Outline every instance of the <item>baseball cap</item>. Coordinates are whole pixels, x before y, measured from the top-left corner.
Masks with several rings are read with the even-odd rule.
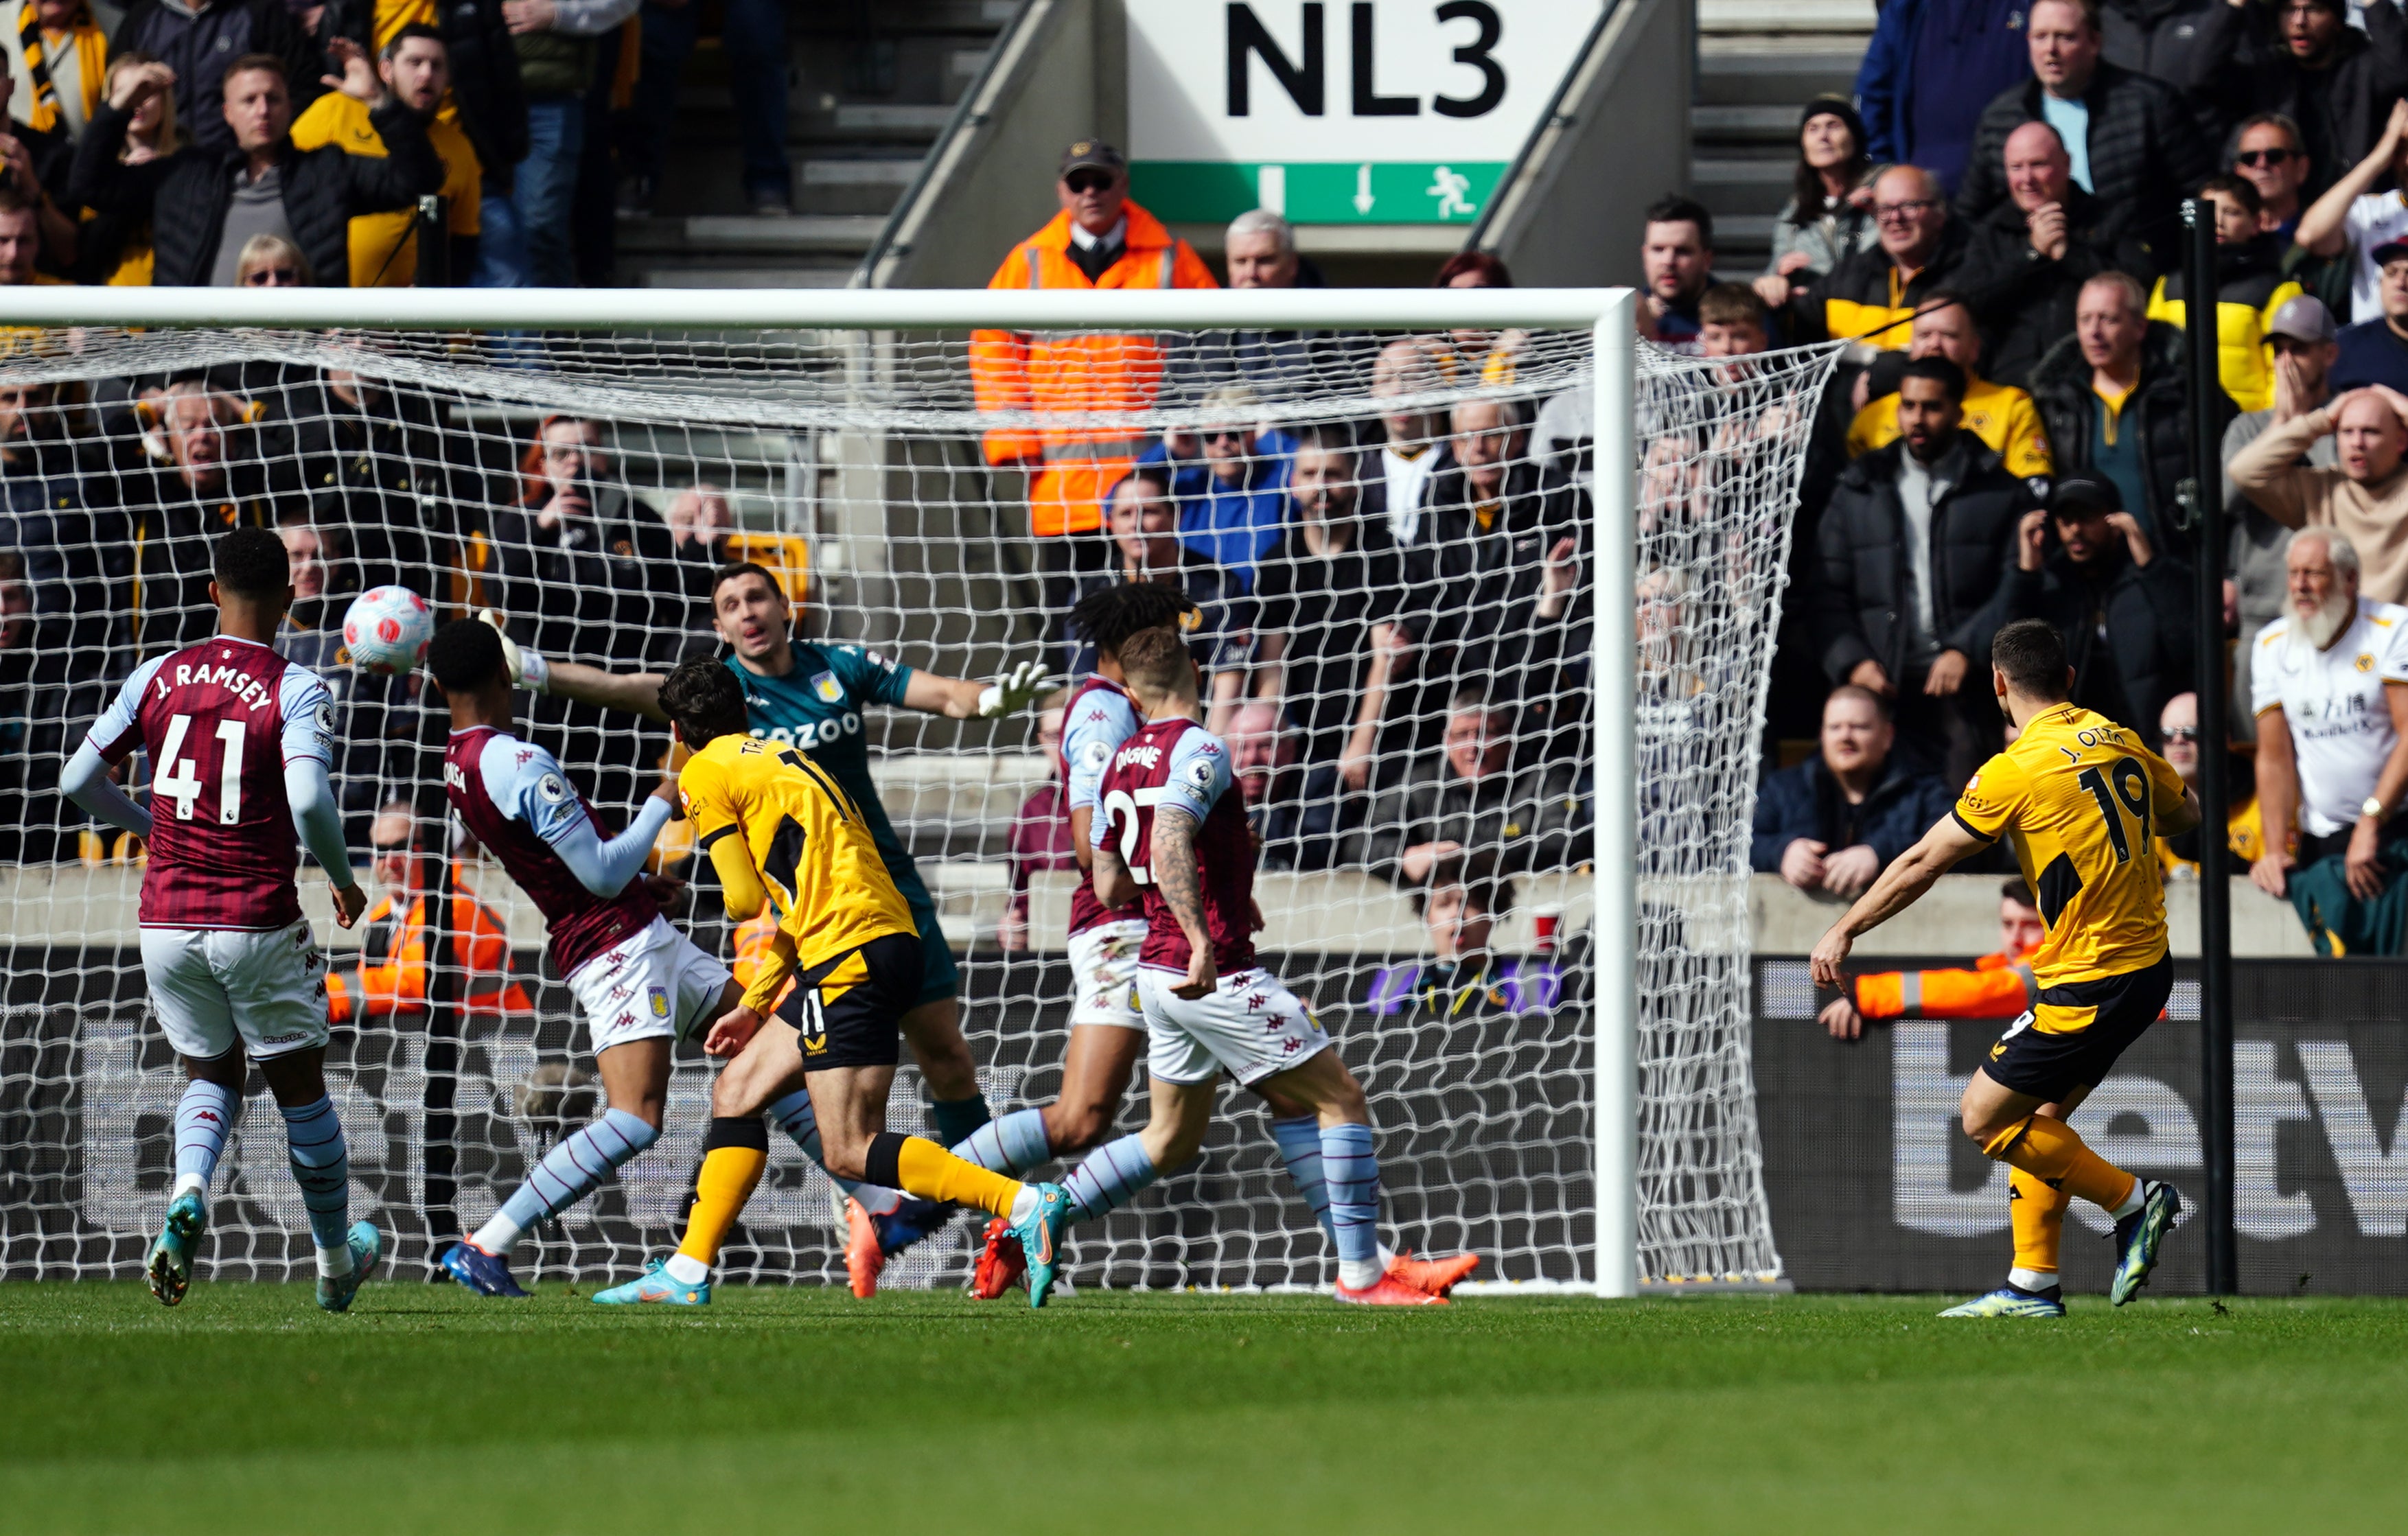
[[[1096,168],[1118,175],[1126,169],[1125,160],[1116,148],[1099,139],[1082,139],[1071,144],[1065,150],[1057,173],[1057,177],[1066,177],[1074,170],[1082,168]]]
[[[2334,340],[2336,333],[2334,321],[2327,306],[2318,298],[2305,294],[2295,295],[2278,308],[2268,329],[2270,336],[2282,336],[2305,343],[2319,343]],[[2408,243],[2396,242],[2393,248],[2408,255]]]
[[[2059,517],[2071,513],[2078,508],[2107,511],[2124,510],[2119,491],[2111,481],[2096,475],[2073,474],[2057,478],[2049,497],[2049,510]]]
[[[2392,240],[2375,248],[2370,259],[2379,270],[2394,260],[2408,258],[2408,241]]]

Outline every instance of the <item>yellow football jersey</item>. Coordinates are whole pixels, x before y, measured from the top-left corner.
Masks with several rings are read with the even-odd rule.
[[[908,906],[888,873],[861,811],[829,773],[792,745],[731,734],[717,738],[680,769],[679,791],[699,844],[717,863],[725,852],[713,846],[729,836],[740,836],[783,930],[794,941],[797,966],[805,970],[885,935],[917,933]]]
[[[2021,478],[2052,473],[2052,451],[2033,398],[2024,390],[1971,379],[1962,404],[1962,426],[1993,451],[1999,452],[2008,472]],[[1898,439],[1898,396],[1893,394],[1869,402],[1853,419],[1845,439],[1846,452],[1851,460]]]
[[[1968,782],[1953,812],[1961,826],[1987,842],[2012,831],[2023,873],[2037,897],[2048,934],[2029,960],[2041,988],[2122,975],[2153,965],[2169,952],[2162,875],[2154,842],[2159,819],[2181,805],[2186,787],[2172,768],[2123,727],[2070,703],[2052,708],[2033,720],[2008,750],[1993,757]]]

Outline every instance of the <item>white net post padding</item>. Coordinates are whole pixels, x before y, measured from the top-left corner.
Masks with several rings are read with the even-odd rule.
[[[406,1268],[474,1228],[547,1147],[597,1110],[593,1061],[538,920],[496,867],[445,838],[432,686],[354,674],[332,633],[351,593],[388,580],[454,613],[490,603],[551,653],[625,672],[713,653],[710,570],[751,557],[800,596],[797,638],[953,678],[986,678],[1025,658],[1068,678],[1084,663],[1062,616],[1095,585],[1162,580],[1197,605],[1195,650],[1261,834],[1265,962],[1315,1010],[1371,1097],[1391,1242],[1479,1253],[1484,1280],[1623,1291],[1629,1281],[1775,1281],[1781,1272],[1766,1216],[1748,1056],[1746,844],[1773,637],[1805,435],[1830,363],[1827,351],[1704,363],[1641,349],[1597,388],[1605,294],[236,294],[36,291],[56,325],[0,333],[0,1277],[132,1277],[164,1212],[179,1074],[149,1012],[134,926],[140,859],[57,798],[59,767],[140,658],[206,636],[208,537],[236,521],[284,529],[304,596],[284,649],[334,682],[341,713],[336,780],[364,875],[377,849],[419,839],[421,882],[473,899],[431,969],[396,855],[380,866],[399,905],[351,935],[325,922],[322,882],[303,871],[351,1015],[335,1029],[328,1076],[350,1139],[354,1213],[380,1222]],[[997,1113],[1052,1099],[1061,1085],[1068,835],[1034,711],[1014,720],[870,706],[834,716],[820,745],[865,765],[959,960],[961,1015]],[[1201,1159],[1073,1242],[1082,1284],[1281,1287],[1326,1284],[1333,1257],[1280,1163],[1260,1100],[1234,1088]],[[680,1227],[712,1068],[681,1047],[662,1143],[519,1250],[542,1276],[626,1274]],[[203,1276],[294,1278],[310,1249],[279,1120],[255,1079],[217,1184]],[[734,1279],[841,1277],[844,1226],[830,1184],[775,1134],[770,1171],[724,1256]],[[615,828],[666,750],[664,729],[630,714],[529,698],[523,720]],[[1098,497],[1142,445],[1168,439],[1172,495],[1085,532]],[[977,1251],[975,1224],[960,1221],[889,1270],[889,1284],[957,1283]],[[666,866],[700,876],[694,909],[673,915],[709,949],[740,944],[718,912],[705,862],[666,839]],[[1636,823],[1599,827],[1601,736],[1635,770]],[[927,1124],[908,1060],[893,1122]],[[1591,439],[1608,476],[1635,488],[1591,505]],[[1632,1156],[1601,1151],[1599,1127],[1630,1127]]]

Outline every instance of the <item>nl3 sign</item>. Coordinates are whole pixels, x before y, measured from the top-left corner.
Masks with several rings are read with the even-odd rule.
[[[1193,0],[1126,0],[1132,195],[1155,215],[1175,223],[1221,223],[1259,206],[1305,224],[1468,224],[1475,220],[1544,110],[1596,21],[1601,6],[1589,0],[1265,0],[1211,5]]]

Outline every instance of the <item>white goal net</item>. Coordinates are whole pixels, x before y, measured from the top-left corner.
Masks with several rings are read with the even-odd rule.
[[[556,1139],[599,1111],[585,1028],[543,955],[540,916],[447,817],[439,786],[444,712],[432,682],[354,673],[337,630],[351,594],[398,581],[453,616],[489,605],[544,653],[636,672],[715,652],[712,568],[754,560],[788,588],[804,666],[849,645],[945,678],[986,678],[1031,658],[1072,684],[1092,653],[1065,624],[1070,604],[1101,584],[1159,581],[1193,602],[1189,636],[1261,843],[1259,950],[1326,1026],[1370,1096],[1384,1181],[1383,1233],[1398,1248],[1482,1255],[1480,1280],[1584,1287],[1598,1279],[1599,1018],[1627,1002],[1598,993],[1595,918],[1598,864],[1598,738],[1637,757],[1638,1269],[1650,1281],[1776,1280],[1750,1084],[1745,848],[1799,469],[1828,352],[1710,362],[1639,349],[1636,495],[1592,498],[1593,333],[1457,327],[1436,293],[1420,331],[525,331],[82,327],[0,332],[0,1278],[133,1277],[165,1209],[179,1070],[147,1006],[134,917],[142,851],[59,798],[60,766],[137,661],[208,635],[208,543],[237,523],[280,530],[300,594],[280,649],[329,677],[340,713],[334,777],[373,920],[337,931],[311,870],[302,888],[339,983],[328,1077],[350,1142],[353,1212],[386,1229],[406,1276],[494,1210]],[[971,721],[880,705],[818,726],[853,738],[958,964],[962,1023],[996,1113],[1056,1095],[1072,981],[1064,940],[1075,869],[1048,712]],[[1104,1222],[1074,1232],[1068,1271],[1080,1285],[1215,1287],[1326,1284],[1335,1256],[1285,1176],[1258,1098],[1233,1087],[1202,1157]],[[681,1046],[662,1141],[517,1250],[522,1275],[600,1281],[674,1245],[706,1122],[712,1063]],[[256,1077],[215,1184],[203,1278],[302,1278],[312,1250],[275,1109]],[[729,1278],[842,1283],[844,1223],[828,1180],[774,1134],[770,1170],[724,1256]],[[666,727],[545,696],[520,713],[615,829],[659,770]],[[1634,718],[1598,718],[1598,616],[1615,539],[1633,546],[1638,668]],[[658,867],[696,877],[678,924],[723,956],[743,949],[680,825],[662,840]],[[978,1224],[963,1218],[896,1261],[888,1284],[957,1285],[976,1255]],[[892,1123],[926,1133],[924,1095],[906,1057]],[[1143,1123],[1141,1073],[1120,1124]]]

